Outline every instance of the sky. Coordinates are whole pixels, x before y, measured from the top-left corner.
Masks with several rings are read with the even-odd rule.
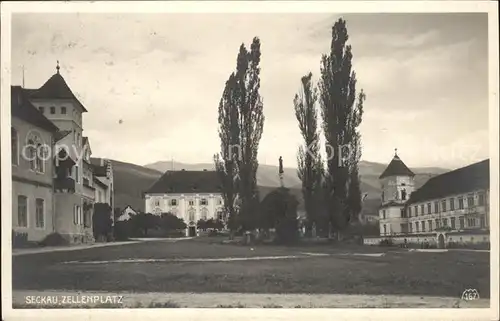
[[[300,89],[300,77],[312,71],[314,82],[318,80],[321,56],[329,52],[332,25],[340,16],[346,20],[358,84],[366,93],[363,120],[360,127],[363,148],[362,160],[388,164],[397,148],[398,154],[409,167],[434,166],[456,168],[488,158],[488,26],[486,14],[429,13],[423,14],[264,14],[202,14],[160,13],[156,14],[54,13],[25,13],[12,16],[12,84],[21,85],[24,65],[24,82],[26,88],[39,88],[56,70],[56,61],[60,60],[61,74],[88,111],[84,116],[84,135],[89,137],[93,155],[142,165],[162,160],[190,163],[210,163],[214,154],[220,150],[218,135],[217,110],[225,82],[236,66],[236,58],[241,42],[248,46],[256,35],[261,39],[261,93],[264,104],[265,124],[258,154],[259,163],[278,166],[278,158],[282,155],[285,167],[295,167],[297,148],[302,142],[294,112],[293,97]]]

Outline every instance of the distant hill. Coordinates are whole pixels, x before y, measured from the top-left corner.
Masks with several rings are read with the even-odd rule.
[[[114,175],[115,183],[115,207],[124,208],[128,205],[139,211],[144,211],[144,201],[141,194],[150,187],[165,171],[173,169],[176,170],[201,170],[205,169],[210,170],[214,170],[214,165],[209,163],[191,164],[187,164],[175,162],[162,161],[142,166],[113,160]],[[361,161],[359,166],[361,178],[361,189],[363,193],[367,193],[367,198],[364,204],[363,213],[368,214],[372,213],[376,215],[381,192],[378,178],[387,165],[371,162]],[[279,186],[278,167],[271,165],[259,165],[257,177],[261,199],[275,188]],[[284,182],[286,187],[290,188],[292,194],[296,195],[300,202],[299,209],[303,209],[303,204],[301,188],[301,183],[297,176],[295,168],[284,168]],[[415,182],[417,188],[421,186],[431,177],[448,171],[449,170],[438,168],[413,168],[412,170],[416,173]]]
[[[112,160],[115,196],[115,206],[123,210],[128,205],[129,205],[136,210],[144,211],[144,201],[142,195],[143,191],[147,190],[163,173],[153,169],[152,169],[128,163]]]

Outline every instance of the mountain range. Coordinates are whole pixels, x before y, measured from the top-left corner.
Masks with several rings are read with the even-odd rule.
[[[163,173],[169,170],[214,170],[214,165],[209,163],[190,164],[177,162],[165,161],[160,161],[142,166],[115,160],[111,160],[113,165],[114,175],[115,197],[115,207],[122,209],[129,205],[136,210],[140,211],[144,211],[144,207],[143,192],[147,190]],[[359,168],[361,180],[361,191],[367,195],[363,208],[363,213],[368,214],[376,214],[378,206],[380,205],[380,197],[381,191],[378,177],[385,169],[387,165],[379,163],[364,161],[359,162]],[[257,179],[261,198],[280,185],[278,174],[278,166],[268,165],[263,164],[258,166]],[[284,184],[299,200],[301,209],[303,204],[301,189],[301,182],[297,176],[296,168],[284,168]],[[437,167],[411,168],[416,175],[415,180],[416,189],[420,187],[430,178],[450,170]]]

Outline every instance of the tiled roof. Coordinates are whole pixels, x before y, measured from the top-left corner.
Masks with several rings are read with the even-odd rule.
[[[407,204],[409,204],[445,197],[450,195],[461,194],[481,189],[489,189],[489,159],[483,161],[445,173],[434,177],[430,179],[419,189],[411,194],[410,198]]]
[[[216,193],[221,191],[221,185],[220,178],[216,171],[210,171],[206,170],[202,171],[188,171],[182,170],[180,171],[168,171],[149,188],[145,193]]]
[[[17,117],[38,127],[46,130],[50,132],[54,133],[58,131],[58,127],[45,117],[36,107],[32,105],[22,87],[18,86],[11,86],[11,113],[12,117]]]
[[[75,100],[85,113],[87,111],[81,102],[78,100],[69,87],[62,76],[58,72],[46,81],[44,85],[37,90],[28,90],[31,98],[40,99],[71,99]]]
[[[390,162],[388,166],[379,178],[381,179],[385,177],[394,176],[409,176],[414,177],[415,175],[403,162],[399,157],[398,155],[395,155],[391,162]]]

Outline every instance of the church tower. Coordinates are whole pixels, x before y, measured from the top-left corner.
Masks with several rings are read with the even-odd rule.
[[[395,235],[408,232],[408,220],[405,209],[405,205],[414,189],[414,178],[415,174],[405,165],[398,155],[396,148],[394,157],[379,178],[381,185],[381,206],[379,210],[380,223],[380,235],[383,236]]]

